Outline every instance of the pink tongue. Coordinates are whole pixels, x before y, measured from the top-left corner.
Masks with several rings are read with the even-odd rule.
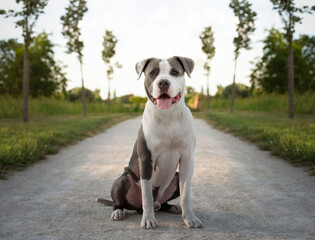
[[[167,109],[171,108],[172,104],[172,102],[171,98],[159,98],[161,99],[157,99],[157,105],[159,109]]]

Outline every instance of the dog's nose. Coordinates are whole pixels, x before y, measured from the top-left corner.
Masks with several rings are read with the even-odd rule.
[[[159,81],[158,86],[159,87],[161,91],[165,91],[169,88],[170,84],[170,82],[168,80],[164,79],[163,79]]]

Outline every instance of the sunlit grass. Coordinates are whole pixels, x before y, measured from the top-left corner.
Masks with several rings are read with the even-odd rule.
[[[205,113],[197,113],[196,116],[202,117],[209,121],[213,125],[225,131],[230,132],[247,140],[249,140],[257,144],[262,150],[270,150],[274,154],[290,161],[298,165],[307,165],[314,169],[315,163],[315,115],[297,115],[295,119],[288,119],[286,114],[254,112],[237,111],[232,114],[227,111],[217,111],[213,110]]]
[[[86,117],[79,115],[58,116],[48,117],[40,117],[32,118],[30,122],[26,124],[23,124],[20,119],[0,119],[0,177],[3,177],[10,170],[22,169],[37,160],[44,159],[46,154],[56,154],[61,147],[82,139],[86,137],[104,130],[108,127],[113,125],[120,121],[121,121],[137,115],[135,114],[101,114],[93,115],[91,114]]]

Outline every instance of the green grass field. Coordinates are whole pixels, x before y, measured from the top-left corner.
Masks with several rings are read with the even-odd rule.
[[[260,96],[253,96],[246,98],[236,98],[235,103],[235,110],[244,111],[264,112],[281,113],[288,113],[288,95],[265,94]],[[315,114],[315,92],[309,92],[302,95],[296,94],[295,97],[295,114]],[[211,109],[229,109],[230,107],[231,100],[226,98],[217,99],[212,97],[211,102],[211,106],[210,104]],[[204,107],[206,110],[206,102],[204,102]]]
[[[275,155],[284,158],[297,165],[308,166],[312,169],[314,174],[315,166],[315,115],[297,115],[295,119],[288,119],[287,114],[259,112],[237,111],[232,114],[226,110],[222,111],[214,110],[208,112],[195,114],[196,117],[200,117],[205,119],[212,125],[224,131],[229,132],[246,140],[248,140],[256,144],[263,150],[270,150]]]
[[[29,114],[30,118],[35,117],[39,117],[59,115],[70,115],[77,114],[79,115],[83,113],[81,101],[73,102],[66,101],[61,99],[51,98],[39,98],[35,99],[29,98]],[[0,118],[22,118],[22,98],[14,98],[8,95],[3,95],[5,96],[0,96]],[[138,103],[122,104],[118,104],[112,103],[110,109],[110,113],[129,113],[138,112],[142,110],[144,106]],[[105,102],[87,102],[86,104],[88,113],[106,113],[107,107]]]
[[[23,168],[31,163],[44,158],[46,154],[56,153],[61,147],[72,143],[85,137],[98,132],[118,122],[141,113],[142,105],[138,104],[112,104],[111,109],[111,114],[106,114],[106,103],[87,103],[88,115],[85,119],[82,115],[82,107],[81,102],[69,102],[52,98],[30,99],[29,103],[30,115],[30,122],[26,124],[22,123],[21,99],[16,99],[9,96],[0,96],[0,177],[4,175],[9,171]],[[273,95],[257,96],[243,99],[237,98],[235,102],[236,113],[229,114],[230,99],[212,99],[210,112],[196,113],[196,116],[205,118],[213,125],[257,144],[261,149],[270,150],[276,155],[287,159],[296,164],[309,166],[315,169],[315,92],[296,96],[296,118],[292,120],[287,119],[287,107],[288,101],[287,96]]]
[[[137,114],[125,113],[121,113],[119,114],[112,114],[108,115],[104,114],[90,114],[86,117],[79,115],[56,116],[46,117],[37,117],[31,118],[30,122],[26,124],[23,124],[20,119],[0,119],[0,135],[1,139],[0,144],[0,178],[3,178],[9,171],[22,169],[34,162],[45,158],[45,154],[55,154],[62,147],[75,142],[84,138],[100,132],[109,127],[121,121],[137,116]]]

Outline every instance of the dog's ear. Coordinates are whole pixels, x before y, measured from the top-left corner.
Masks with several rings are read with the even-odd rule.
[[[194,61],[192,59],[184,57],[176,56],[173,57],[176,58],[180,63],[185,71],[189,77],[191,77],[190,75],[192,72],[194,68]]]
[[[138,75],[138,79],[136,80],[139,80],[142,74],[142,72],[144,72],[149,63],[152,58],[148,58],[148,59],[143,60],[137,63],[135,67],[136,71]]]

